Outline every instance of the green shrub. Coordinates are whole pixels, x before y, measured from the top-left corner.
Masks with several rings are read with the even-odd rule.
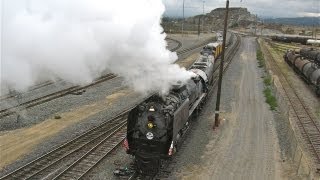
[[[257,57],[256,57],[258,61],[258,67],[261,68],[265,66],[265,63],[264,56],[261,50],[259,49],[257,49],[256,54]]]
[[[266,87],[263,92],[266,99],[266,103],[268,103],[270,107],[271,110],[275,110],[278,105],[277,106],[277,101],[275,97],[273,96],[272,91],[269,87]]]
[[[264,77],[264,81],[263,81],[265,85],[266,86],[270,86],[271,85],[272,79],[270,75],[268,75]]]

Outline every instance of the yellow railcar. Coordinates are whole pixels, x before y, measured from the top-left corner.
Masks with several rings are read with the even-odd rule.
[[[221,54],[222,50],[222,43],[220,42],[213,42],[215,43],[210,43],[206,45],[203,49],[203,50],[201,54],[206,53],[206,52],[211,55],[213,55],[216,60]]]

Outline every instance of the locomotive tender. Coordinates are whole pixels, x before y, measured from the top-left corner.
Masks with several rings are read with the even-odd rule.
[[[124,142],[127,153],[135,157],[135,164],[138,172],[147,175],[153,175],[157,173],[160,167],[161,160],[169,158],[176,152],[181,142],[182,137],[188,128],[190,117],[201,108],[204,103],[207,96],[208,88],[212,85],[214,68],[215,57],[218,55],[218,50],[213,53],[202,52],[198,59],[194,63],[189,70],[193,72],[195,76],[188,80],[186,84],[181,84],[177,83],[166,96],[162,97],[158,95],[153,95],[130,111],[128,116],[127,131],[127,137]]]

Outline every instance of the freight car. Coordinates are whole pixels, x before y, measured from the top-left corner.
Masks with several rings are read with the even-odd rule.
[[[298,54],[297,54],[293,51],[290,50],[286,52],[284,56],[284,60],[304,79],[307,83],[312,85],[315,89],[316,94],[319,96],[320,96],[320,69],[318,65],[307,59],[300,56],[304,53]]]
[[[319,50],[312,48],[303,48],[301,49],[300,50],[300,55],[305,58],[308,59],[309,59],[319,66],[320,66],[320,50]]]
[[[137,172],[144,175],[153,175],[157,173],[161,164],[161,160],[169,158],[175,153],[181,144],[182,138],[189,126],[190,117],[201,109],[207,96],[208,88],[212,85],[212,81],[214,61],[214,54],[212,55],[205,54],[200,56],[200,58],[188,69],[194,73],[194,77],[190,78],[186,84],[176,84],[172,89],[168,95],[164,96],[154,95],[131,110],[128,115],[127,136],[124,142],[127,153],[135,157],[135,163]]]
[[[203,50],[200,52],[203,56],[204,54],[213,55],[216,59],[221,55],[222,51],[222,44],[219,40],[218,42],[210,43],[203,47]]]
[[[308,39],[307,42],[308,45],[320,46],[320,40],[316,39]]]
[[[282,35],[280,36],[273,36],[270,38],[274,41],[281,42],[290,43],[294,42],[292,43],[299,43],[305,45],[307,44],[307,40],[311,38],[300,36],[292,36],[286,35]]]

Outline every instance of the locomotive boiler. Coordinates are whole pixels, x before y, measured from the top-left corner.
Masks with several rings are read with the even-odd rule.
[[[177,151],[182,138],[188,128],[191,115],[200,110],[206,98],[209,86],[211,86],[212,80],[214,60],[214,56],[206,54],[200,56],[190,69],[195,75],[184,84],[178,83],[174,86],[172,88],[169,94],[165,96],[153,95],[130,111],[128,116],[127,133],[127,137],[124,142],[126,148],[126,152],[134,156],[136,168],[139,173],[147,175],[153,175],[157,173],[160,167],[161,160],[169,158]]]

